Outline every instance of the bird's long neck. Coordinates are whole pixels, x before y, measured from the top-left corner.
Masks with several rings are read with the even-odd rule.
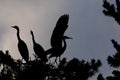
[[[67,45],[65,39],[66,38],[61,39],[63,40],[63,47],[61,47],[65,50]]]
[[[33,43],[36,43],[34,38],[34,34],[31,34],[32,36]]]
[[[17,36],[18,40],[22,40],[20,38],[20,32],[18,28],[17,31]]]

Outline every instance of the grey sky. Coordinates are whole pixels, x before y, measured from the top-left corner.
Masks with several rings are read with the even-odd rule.
[[[15,58],[19,58],[20,56],[18,52],[17,45],[16,31],[9,26],[16,25],[20,26],[21,37],[27,44],[29,48],[31,56],[32,56],[33,52],[32,47],[32,43],[31,39],[30,30],[33,30],[37,42],[39,43],[46,49],[50,48],[50,39],[52,32],[59,17],[64,14],[69,14],[70,18],[69,19],[69,26],[65,34],[71,37],[73,37],[73,40],[68,40],[67,43],[68,46],[64,56],[68,58],[69,59],[73,59],[71,58],[76,57],[80,59],[85,59],[89,60],[92,58],[101,59],[105,65],[104,64],[102,69],[101,67],[101,72],[104,72],[104,74],[107,74],[109,69],[106,65],[107,62],[104,60],[106,60],[108,55],[111,55],[115,53],[115,50],[112,45],[110,41],[113,38],[119,42],[120,38],[120,28],[118,24],[112,18],[108,17],[105,16],[102,12],[103,9],[102,4],[103,4],[102,0],[0,0],[0,45],[1,43],[0,48],[2,50],[9,50],[11,55]]]

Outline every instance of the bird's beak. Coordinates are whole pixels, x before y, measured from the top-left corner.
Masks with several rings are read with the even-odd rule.
[[[30,33],[33,34],[33,32],[34,31],[30,30]]]
[[[68,39],[72,39],[74,38],[68,37],[66,38]]]
[[[18,26],[14,25],[16,26],[11,26],[11,27],[16,29],[19,30]]]
[[[15,26],[10,26],[13,28],[15,28]]]
[[[30,33],[32,33],[32,30],[30,30]]]
[[[74,39],[72,38],[67,36],[63,36],[67,39]]]

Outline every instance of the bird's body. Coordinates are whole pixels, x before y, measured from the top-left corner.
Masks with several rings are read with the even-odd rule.
[[[24,58],[27,63],[29,60],[29,52],[27,46],[24,41],[23,42],[22,40],[18,42],[18,46],[19,48],[18,49],[21,54],[21,55],[23,58],[23,60]],[[24,48],[23,46],[24,44]],[[23,53],[23,54],[22,55],[22,53]]]
[[[11,26],[17,30],[17,34],[18,42],[18,49],[23,59],[27,62],[29,61],[29,53],[26,43],[22,40],[21,40],[20,36],[19,32],[20,34],[19,27],[17,26]]]
[[[62,41],[63,41],[63,45],[61,46],[59,46],[55,48],[54,46],[52,49],[52,53],[49,57],[49,58],[53,57],[57,57],[55,58],[59,57],[60,59],[60,57],[64,52],[66,49],[67,45],[65,40],[68,39],[72,39],[72,38],[65,36],[63,36]]]
[[[47,62],[47,58],[45,52],[43,48],[40,44],[36,43],[35,38],[34,40],[34,35],[32,31],[30,31],[32,36],[33,44],[33,48],[35,53],[38,57],[39,58],[43,61]]]

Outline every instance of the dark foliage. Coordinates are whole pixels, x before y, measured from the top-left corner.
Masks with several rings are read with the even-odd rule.
[[[103,0],[103,6],[104,8],[103,13],[107,16],[113,17],[118,24],[120,25],[120,1],[119,0],[115,0],[116,3],[114,4],[112,4],[106,0]],[[111,41],[113,45],[113,46],[116,50],[117,52],[112,56],[108,56],[107,60],[109,65],[114,68],[120,68],[120,44],[118,44],[118,42],[113,39]],[[105,78],[101,75],[103,74],[99,74],[97,80],[120,80],[120,71],[118,70],[113,70],[112,73],[112,75],[108,76]]]
[[[0,54],[1,55],[0,58],[1,66],[4,66],[2,67],[1,68],[0,76],[1,80],[86,80],[90,77],[93,76],[97,71],[98,73],[98,69],[101,65],[101,63],[98,59],[97,61],[93,59],[93,60],[90,61],[92,62],[87,62],[84,60],[79,60],[76,58],[71,59],[73,60],[67,61],[66,62],[66,58],[63,58],[59,64],[60,65],[56,65],[51,63],[46,63],[40,60],[36,60],[38,59],[28,62],[30,63],[22,63],[22,62],[18,60],[18,61],[13,59],[9,54],[6,54],[1,51]]]
[[[103,13],[108,16],[112,17],[116,20],[114,21],[117,21],[119,25],[120,23],[120,1],[119,0],[115,0],[116,2],[116,7],[114,4],[110,4],[107,0],[103,0],[104,2],[103,6],[104,8]]]
[[[120,46],[113,38],[111,41],[113,45],[113,46],[116,50],[117,51],[116,54],[111,57],[112,56],[108,56],[108,60],[107,58],[108,64],[109,64],[114,67],[119,67],[120,65]]]
[[[103,74],[99,74],[97,78],[97,80],[105,80],[102,75]]]

